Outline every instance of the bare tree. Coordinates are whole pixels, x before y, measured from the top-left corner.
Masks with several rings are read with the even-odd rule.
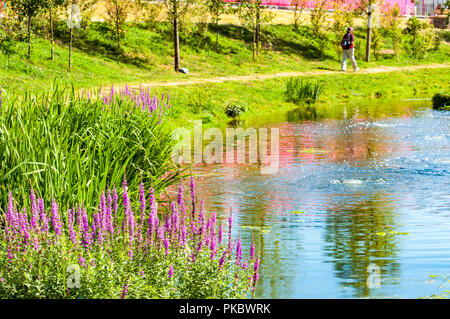
[[[195,0],[164,0],[164,3],[168,11],[169,19],[171,19],[173,28],[174,57],[174,63],[175,71],[179,72],[180,66],[180,57],[179,34],[179,22],[182,18],[187,12]]]
[[[303,11],[305,8],[308,1],[309,0],[291,0],[291,6],[293,7],[294,11],[294,25],[295,29],[298,29],[300,23],[300,19]]]
[[[64,6],[67,4],[68,0],[47,0],[45,6],[49,13],[50,34],[51,48],[51,59],[53,62],[54,58],[54,35],[53,20],[54,22],[53,15],[53,10],[59,7]]]
[[[212,17],[213,22],[215,26],[216,34],[216,44],[215,48],[216,52],[218,51],[219,35],[219,23],[222,13],[223,15],[226,11],[226,5],[224,1],[222,0],[208,0],[207,3],[209,11]]]

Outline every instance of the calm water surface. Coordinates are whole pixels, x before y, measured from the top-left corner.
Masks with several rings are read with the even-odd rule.
[[[209,211],[216,211],[224,223],[231,206],[233,211],[235,231],[240,231],[247,248],[253,234],[263,261],[257,298],[333,298],[388,297],[413,298],[437,294],[450,287],[438,289],[443,280],[429,278],[435,274],[450,275],[450,113],[432,111],[425,102],[402,102],[371,105],[357,104],[322,107],[315,113],[292,112],[270,121],[264,119],[245,125],[254,127],[280,128],[280,170],[275,175],[261,175],[258,165],[200,165],[193,168],[199,189]],[[380,270],[381,281],[379,288],[368,288],[369,264],[376,264]]]

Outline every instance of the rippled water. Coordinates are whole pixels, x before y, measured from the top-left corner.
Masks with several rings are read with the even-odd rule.
[[[450,113],[432,111],[426,104],[402,101],[388,104],[357,104],[322,107],[314,113],[291,112],[274,122],[264,119],[247,125],[280,129],[280,170],[275,175],[261,175],[258,165],[200,165],[192,168],[209,211],[216,211],[224,221],[231,206],[234,215],[235,231],[240,231],[248,247],[252,234],[261,250],[262,264],[261,280],[257,292],[257,297],[274,298],[420,297],[438,293],[450,288],[439,289],[442,280],[429,278],[436,273],[450,276]],[[379,287],[368,288],[369,264],[379,267],[381,280]]]

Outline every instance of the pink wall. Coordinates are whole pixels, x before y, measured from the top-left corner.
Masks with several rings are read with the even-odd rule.
[[[382,4],[381,6],[383,10],[388,10],[396,5],[399,5],[401,15],[414,15],[414,2],[411,0],[381,0]],[[262,0],[262,4],[266,5],[285,6],[291,6],[291,0]],[[349,9],[357,7],[361,0],[343,0],[345,4],[343,9]],[[308,0],[307,3],[307,7],[310,8],[314,7],[315,0]],[[327,8],[333,8],[333,4],[335,1],[330,0]],[[227,2],[235,2],[232,0],[224,0]]]

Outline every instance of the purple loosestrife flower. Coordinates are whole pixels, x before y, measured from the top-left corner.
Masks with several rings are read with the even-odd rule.
[[[10,191],[8,194],[8,200],[6,216],[6,232],[9,239],[13,234],[16,228],[16,218],[14,210],[13,199],[12,193]]]
[[[258,272],[260,264],[259,258],[257,258],[254,265],[254,269],[253,282],[253,286],[256,286],[256,282],[257,282],[259,278],[259,274]]]
[[[169,245],[170,247],[169,239],[167,238],[164,239],[164,243],[165,253],[167,257],[169,254]]]
[[[222,270],[225,260],[227,253],[227,251],[223,251],[225,252],[222,255],[222,256],[219,261],[219,269]]]
[[[131,246],[128,252],[128,256],[131,261],[133,258],[133,250]]]
[[[76,234],[74,230],[73,225],[74,214],[72,210],[69,210],[67,214],[68,221],[67,226],[69,230],[69,237],[73,244],[73,245],[77,245]]]
[[[241,240],[240,235],[239,235],[236,247],[236,264],[239,265],[240,265],[242,257],[242,244]]]
[[[210,231],[215,233],[216,221],[216,213],[214,212],[212,213],[211,214],[211,224],[210,228],[211,227]]]
[[[34,229],[36,229],[38,225],[39,221],[39,214],[36,199],[33,188],[30,193],[31,207],[31,227]]]
[[[8,262],[11,263],[12,263],[13,259],[13,255],[11,251],[11,248],[8,248]]]
[[[171,223],[170,216],[166,215],[165,217],[164,228],[166,233],[169,234],[170,234],[171,228]]]
[[[184,246],[186,245],[187,237],[187,233],[186,224],[183,222],[181,225],[180,238],[181,236],[180,242],[180,246]]]
[[[121,299],[126,299],[128,294],[129,285],[128,282],[125,284],[124,284],[121,296]]]
[[[90,231],[89,233],[89,226],[87,214],[85,209],[83,209],[82,220],[83,220],[82,227],[82,242],[83,246],[85,249],[89,249],[92,243]]]
[[[195,202],[196,197],[195,190],[195,183],[194,176],[191,176],[190,179],[191,194],[192,206],[192,215],[194,218],[195,214],[195,209],[196,211]]]
[[[35,250],[35,251],[39,251],[39,241],[37,237],[36,238],[35,236],[33,245]]]
[[[200,225],[204,225],[205,221],[205,213],[204,206],[204,202],[202,199],[201,204],[201,206],[198,218],[199,220]]]
[[[178,190],[178,198],[177,203],[181,210],[183,218],[186,214],[186,211],[184,199],[184,187],[182,183],[180,183]]]
[[[232,211],[230,208],[230,214],[228,219],[228,223],[229,227],[228,234],[229,239],[228,242],[228,252],[231,253],[232,247],[232,224],[233,220],[232,215]]]
[[[163,242],[164,239],[165,229],[163,225],[160,225],[160,226],[157,231],[157,235],[160,242]]]
[[[211,234],[210,246],[211,252],[210,259],[213,260],[217,251],[217,239],[215,235],[216,234]]]
[[[116,188],[114,188],[113,193],[113,202],[114,218],[114,222],[113,224],[115,229],[117,229],[118,218],[117,214],[118,210],[118,196]]]
[[[218,240],[219,246],[222,242],[223,238],[223,227],[222,223],[220,223],[219,230],[219,235]]]
[[[21,234],[24,238],[24,243],[27,244],[30,237],[29,231],[28,216],[26,210],[26,208],[24,208],[22,214],[20,218],[20,232]]]
[[[110,189],[108,189],[107,194],[107,199],[106,216],[107,228],[111,236],[114,236],[114,229],[112,211],[112,202],[111,193]]]
[[[252,240],[252,243],[250,249],[250,260],[253,260],[255,256],[255,244]]]
[[[59,214],[58,207],[54,198],[52,200],[51,217],[52,215],[52,226],[54,230],[57,237],[58,237],[61,235],[62,231],[62,226]]]
[[[45,212],[44,203],[43,199],[38,199],[38,205],[40,213],[40,217],[41,227],[42,231],[44,231],[47,235],[49,231],[49,223],[48,218]]]
[[[99,217],[100,226],[99,224],[100,231],[102,234],[102,238],[105,233],[106,233],[107,229],[107,221],[106,202],[106,197],[104,191],[103,191],[100,197],[100,213]]]
[[[145,191],[144,184],[141,182],[139,186],[140,202],[141,216],[140,223],[142,229],[144,221],[145,217],[146,201],[145,195]]]
[[[79,230],[81,229],[82,221],[82,209],[81,205],[79,205],[77,210],[76,221],[77,229]]]
[[[169,279],[172,279],[174,274],[174,269],[172,264],[169,268],[168,275]]]
[[[85,262],[85,258],[81,256],[80,255],[79,262],[80,266],[86,268],[87,268],[87,266]]]

